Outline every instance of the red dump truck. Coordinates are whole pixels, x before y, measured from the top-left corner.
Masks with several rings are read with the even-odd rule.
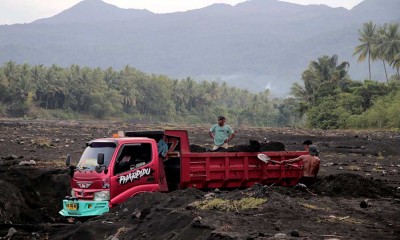
[[[203,189],[216,188],[247,188],[257,183],[264,184],[274,184],[284,186],[292,186],[297,184],[303,172],[301,166],[293,165],[276,164],[276,162],[297,157],[308,153],[301,151],[242,152],[191,152],[187,130],[164,130],[160,131],[146,131],[126,132],[124,136],[98,139],[88,142],[87,147],[83,153],[77,166],[70,166],[70,156],[66,162],[70,169],[71,181],[71,196],[66,197],[63,201],[63,208],[60,212],[61,215],[71,217],[81,217],[101,215],[111,208],[140,193],[147,192],[165,192],[180,188],[187,188],[191,187]],[[165,156],[159,154],[157,143],[162,139],[166,141],[168,150]],[[271,161],[261,161],[256,155],[265,153]]]

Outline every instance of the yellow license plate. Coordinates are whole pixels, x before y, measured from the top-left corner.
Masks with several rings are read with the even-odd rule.
[[[78,208],[78,204],[74,203],[67,203],[66,206],[68,210],[75,210],[75,212]]]

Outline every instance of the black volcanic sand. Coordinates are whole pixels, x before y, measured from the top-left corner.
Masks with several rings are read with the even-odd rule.
[[[69,179],[64,162],[66,154],[70,153],[76,163],[85,146],[85,142],[94,138],[109,136],[117,130],[185,129],[189,131],[190,141],[197,150],[207,151],[211,146],[211,140],[207,134],[209,126],[183,126],[160,124],[147,125],[122,122],[76,122],[0,120],[0,227],[0,236],[4,239],[198,239],[274,239],[284,236],[288,239],[399,239],[400,233],[400,136],[399,132],[333,131],[318,131],[284,128],[280,129],[236,127],[237,137],[232,141],[236,148],[251,147],[249,140],[255,140],[265,145],[280,147],[276,142],[284,143],[286,150],[301,150],[303,140],[310,139],[320,147],[322,162],[318,182],[307,191],[300,188],[257,185],[247,189],[220,190],[210,189],[203,190],[193,189],[178,190],[168,193],[146,193],[135,197],[99,217],[83,219],[70,223],[58,214],[62,199],[69,194]],[[264,203],[254,209],[222,211],[217,209],[202,210],[195,204],[210,198],[237,200],[250,197],[265,199]]]

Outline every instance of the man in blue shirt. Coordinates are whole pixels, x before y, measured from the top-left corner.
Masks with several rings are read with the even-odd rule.
[[[225,124],[225,117],[219,115],[218,119],[218,123],[213,125],[210,129],[209,135],[214,141],[214,145],[212,150],[215,151],[221,147],[227,149],[228,147],[228,142],[232,140],[235,136],[235,132],[233,130],[230,126]]]

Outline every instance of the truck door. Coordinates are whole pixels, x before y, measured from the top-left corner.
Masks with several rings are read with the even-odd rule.
[[[136,143],[134,144],[125,144],[120,147],[116,160],[114,164],[111,178],[110,193],[111,204],[113,205],[121,203],[130,197],[140,192],[150,191],[154,188],[154,184],[157,184],[157,175],[155,174],[157,165],[152,159],[158,159],[154,154],[152,150],[152,143]]]

